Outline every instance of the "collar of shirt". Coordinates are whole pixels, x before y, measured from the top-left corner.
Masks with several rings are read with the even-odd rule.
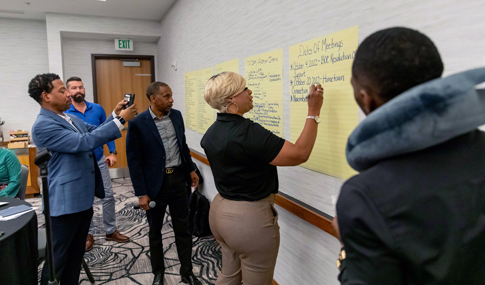
[[[71,118],[66,114],[63,113],[62,115],[60,114],[57,115],[64,119],[77,130],[78,130],[73,123]]]
[[[92,108],[93,104],[85,100],[86,106],[85,112],[89,111]],[[77,112],[81,113],[74,107],[74,104],[71,104],[70,108],[68,109],[68,113],[69,111],[72,112]]]
[[[159,119],[161,120],[170,116],[170,113],[171,111],[168,112],[168,114],[162,117],[158,117],[152,112],[151,107],[150,105],[149,110],[150,114],[153,119],[156,120],[154,119]]]
[[[62,115],[60,114],[57,115],[59,116],[71,124],[72,124],[72,122],[71,118],[67,115],[63,113]]]
[[[217,120],[220,121],[232,121],[245,120],[245,118],[241,116],[236,114],[226,113],[217,113]]]

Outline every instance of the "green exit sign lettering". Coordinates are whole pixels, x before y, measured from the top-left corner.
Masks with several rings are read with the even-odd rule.
[[[115,50],[133,51],[133,40],[127,39],[115,39]]]

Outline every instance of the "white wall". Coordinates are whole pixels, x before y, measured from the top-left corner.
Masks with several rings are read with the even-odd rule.
[[[155,55],[155,63],[158,50],[154,40],[159,38],[161,24],[157,21],[153,21],[100,17],[79,16],[55,14],[46,14],[46,21],[37,21],[0,18],[0,37],[2,41],[0,56],[1,61],[0,72],[0,119],[6,122],[1,128],[7,141],[9,131],[21,129],[30,130],[39,111],[39,106],[34,100],[29,98],[27,93],[29,81],[37,74],[51,72],[59,74],[64,79],[64,71],[68,72],[67,76],[76,75],[81,77],[85,82],[88,92],[88,100],[92,100],[93,96],[91,65],[91,53],[118,54],[132,54]],[[99,39],[100,37],[141,38],[146,39],[146,42],[135,40],[134,52],[115,52],[113,41]],[[84,37],[88,39],[66,39],[61,36],[61,31]],[[63,59],[68,61],[63,65]],[[90,35],[94,38],[89,40]]]
[[[281,0],[252,0],[242,1],[202,0],[198,1],[178,0],[162,21],[161,36],[158,58],[159,70],[157,78],[169,84],[174,92],[175,107],[184,113],[184,73],[205,68],[239,57],[240,73],[244,75],[244,58],[276,49],[283,48],[284,66],[283,90],[285,119],[284,128],[285,138],[289,140],[289,102],[288,47],[295,44],[354,26],[359,25],[359,42],[372,33],[380,29],[396,26],[404,26],[417,29],[429,36],[437,45],[445,63],[445,75],[468,69],[485,65],[485,11],[481,0],[460,1],[422,0],[399,1],[379,0],[331,1],[313,0],[303,1]],[[335,284],[337,275],[334,261],[337,256],[338,246],[334,239],[325,233],[316,234],[319,230],[290,215],[283,214],[280,220],[282,231],[281,247],[276,269],[275,280],[282,284]],[[334,202],[339,192],[342,180],[298,167],[278,168],[281,191],[331,215],[335,213]],[[190,147],[202,152],[200,145],[201,134],[187,129],[187,139]],[[179,68],[175,71],[169,67],[176,59]],[[214,188],[205,190],[209,196],[215,195]],[[324,274],[328,279],[321,279]]]
[[[184,112],[184,73],[212,66],[234,58],[239,58],[241,74],[244,74],[244,61],[246,57],[276,49],[283,48],[284,62],[283,96],[284,100],[284,137],[289,140],[289,102],[288,47],[303,41],[335,32],[355,25],[359,25],[359,41],[377,30],[394,26],[404,26],[417,29],[428,35],[437,45],[445,64],[445,75],[471,68],[485,65],[485,29],[485,11],[481,0],[473,0],[464,2],[432,0],[424,1],[389,1],[385,0],[367,1],[301,1],[279,0],[261,1],[257,0],[241,1],[226,1],[210,0],[200,1],[178,0],[162,21],[161,39],[159,43],[159,73],[158,77],[169,83],[175,95],[175,107]],[[338,195],[343,180],[298,167],[279,168],[281,191],[331,215],[335,215],[334,201]],[[189,146],[203,152],[200,146],[201,134],[187,130]],[[169,67],[175,59],[179,69],[175,71]]]
[[[50,72],[57,73],[63,78],[63,58],[61,32],[65,32],[82,34],[103,35],[113,35],[122,38],[127,38],[134,36],[158,37],[160,32],[160,23],[156,21],[150,21],[129,19],[102,17],[79,16],[59,14],[52,14],[48,13],[46,16],[49,60],[49,68]]]
[[[0,37],[1,41],[0,56],[0,114],[1,120],[5,121],[5,125],[1,127],[3,131],[5,140],[9,140],[9,131],[21,129],[30,131],[36,117],[39,112],[39,104],[28,96],[28,83],[36,74],[48,72],[47,35],[45,22],[41,21],[36,21],[0,18]]]
[[[155,69],[157,68],[156,62],[157,48],[157,44],[151,43],[134,42],[134,51],[114,51],[114,41],[88,39],[84,39],[62,38],[62,51],[63,55],[64,77],[65,80],[72,76],[76,76],[82,78],[86,91],[86,99],[91,102],[93,102],[93,95],[94,93],[92,76],[92,65],[91,54],[124,54],[147,55],[151,55],[155,56]]]

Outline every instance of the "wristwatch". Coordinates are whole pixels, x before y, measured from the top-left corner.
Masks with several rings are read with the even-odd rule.
[[[317,124],[318,124],[322,121],[321,120],[319,116],[307,116],[307,119],[314,119]]]
[[[123,126],[126,122],[122,117],[118,115],[118,116],[115,117],[120,121]]]
[[[110,154],[114,154],[117,155],[118,154],[116,150],[112,151],[110,151]]]

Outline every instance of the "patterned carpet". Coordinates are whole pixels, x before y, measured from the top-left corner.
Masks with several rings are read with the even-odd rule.
[[[97,284],[107,284],[111,285],[126,284],[152,284],[153,276],[151,269],[148,236],[148,226],[144,210],[133,209],[133,205],[137,204],[139,200],[135,197],[130,179],[113,179],[113,186],[115,194],[116,206],[117,228],[121,233],[130,237],[132,242],[122,244],[111,241],[106,241],[102,218],[102,201],[96,198],[93,206],[96,231],[94,237],[95,241],[94,248],[85,254],[85,258]],[[222,265],[220,247],[212,236],[201,238],[194,237],[192,259],[194,275],[204,284],[214,284],[217,278],[217,273]],[[179,284],[180,280],[179,270],[180,266],[176,250],[174,234],[172,228],[170,216],[167,210],[162,232],[166,270],[164,284]],[[41,213],[41,198],[37,197],[25,200],[38,208],[37,211],[39,227],[44,227],[44,217]],[[79,284],[91,284],[82,269]],[[41,270],[43,265],[39,265],[39,277]]]

